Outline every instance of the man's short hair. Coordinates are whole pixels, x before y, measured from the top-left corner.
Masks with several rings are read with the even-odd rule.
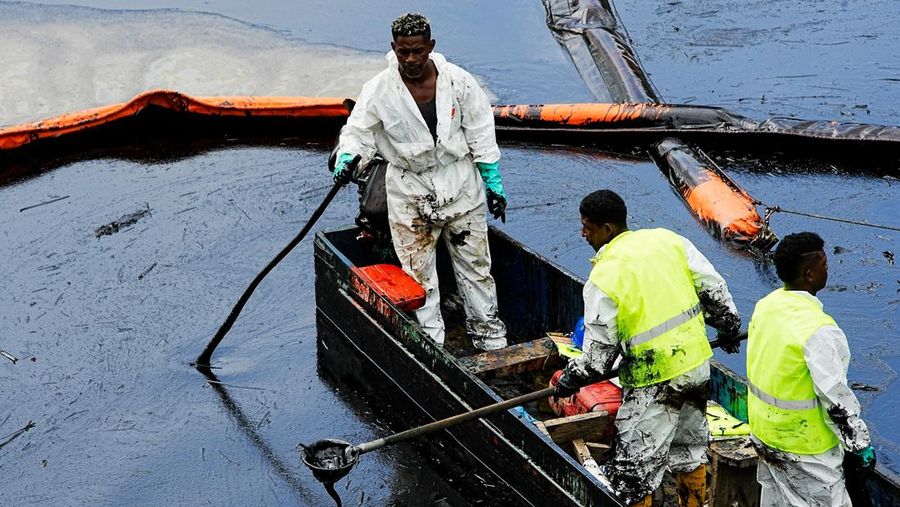
[[[785,236],[778,245],[773,257],[778,277],[785,282],[790,282],[796,280],[805,264],[809,259],[809,254],[813,254],[824,250],[824,240],[814,232],[801,232]]]
[[[406,13],[394,20],[391,26],[392,35],[395,39],[401,36],[424,36],[427,40],[431,40],[431,32],[429,20],[424,15],[417,13]]]
[[[580,204],[579,210],[581,215],[585,217],[592,223],[599,226],[605,223],[611,223],[624,228],[627,224],[627,208],[622,198],[617,194],[611,190],[603,189],[591,193],[584,197]]]

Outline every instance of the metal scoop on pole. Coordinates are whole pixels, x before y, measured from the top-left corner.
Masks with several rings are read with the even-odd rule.
[[[556,387],[550,387],[544,389],[467,412],[358,445],[353,445],[343,440],[333,439],[320,440],[308,446],[301,444],[301,457],[304,464],[312,471],[315,478],[327,486],[346,476],[358,462],[360,455],[400,442],[462,423],[553,395]],[[617,373],[612,373],[608,378],[614,377]]]
[[[357,463],[361,455],[387,446],[450,427],[458,424],[554,395],[557,388],[549,387],[537,391],[437,421],[358,445],[353,445],[346,441],[335,439],[320,440],[308,446],[300,444],[302,462],[312,471],[315,478],[324,484],[331,494],[333,484],[347,475]],[[599,378],[595,381],[607,380],[618,376],[618,368]],[[741,341],[747,338],[747,333],[742,333],[728,343]],[[715,348],[721,344],[719,339],[710,342],[710,347]]]

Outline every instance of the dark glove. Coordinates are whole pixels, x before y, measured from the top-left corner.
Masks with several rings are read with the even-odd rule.
[[[487,189],[486,193],[487,199],[487,204],[489,211],[495,219],[499,218],[505,224],[505,210],[507,206],[507,201],[504,196],[496,193],[492,189]]]
[[[738,329],[735,330],[727,331],[718,331],[716,339],[718,343],[718,347],[729,354],[737,354],[740,350],[741,340],[743,337]]]
[[[562,375],[558,379],[553,396],[555,400],[562,398],[567,398],[576,394],[581,389],[571,378],[566,370],[564,370]]]
[[[867,477],[875,469],[876,463],[876,455],[874,450],[871,445],[857,451],[846,453],[845,460],[845,465],[849,468],[848,473],[854,473],[861,477]]]

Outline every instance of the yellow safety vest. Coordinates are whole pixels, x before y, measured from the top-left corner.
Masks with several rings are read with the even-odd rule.
[[[770,447],[795,454],[818,454],[829,450],[839,443],[837,437],[826,423],[826,414],[817,399],[812,378],[804,357],[804,345],[815,331],[824,325],[835,325],[835,321],[814,302],[800,294],[778,288],[757,303],[750,323],[747,353],[748,397],[748,414],[752,434]]]
[[[689,268],[682,238],[673,232],[663,229],[625,231],[616,237],[593,260],[594,266],[588,279],[618,305],[617,319],[618,335],[624,350],[619,374],[621,383],[628,387],[640,387],[659,383],[673,378],[700,365],[713,355],[706,336],[702,313]]]

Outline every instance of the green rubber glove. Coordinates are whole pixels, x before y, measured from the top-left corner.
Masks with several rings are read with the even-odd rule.
[[[485,183],[486,189],[501,197],[505,200],[508,199],[503,187],[501,176],[499,170],[499,161],[491,163],[476,162],[476,165]]]
[[[488,209],[495,219],[499,218],[505,224],[505,212],[507,204],[507,197],[503,187],[499,170],[499,161],[492,163],[484,163],[478,162],[476,165],[485,183]]]
[[[347,184],[350,180],[351,172],[348,166],[353,161],[354,156],[348,153],[340,153],[337,158],[333,174],[334,182],[342,185]]]

